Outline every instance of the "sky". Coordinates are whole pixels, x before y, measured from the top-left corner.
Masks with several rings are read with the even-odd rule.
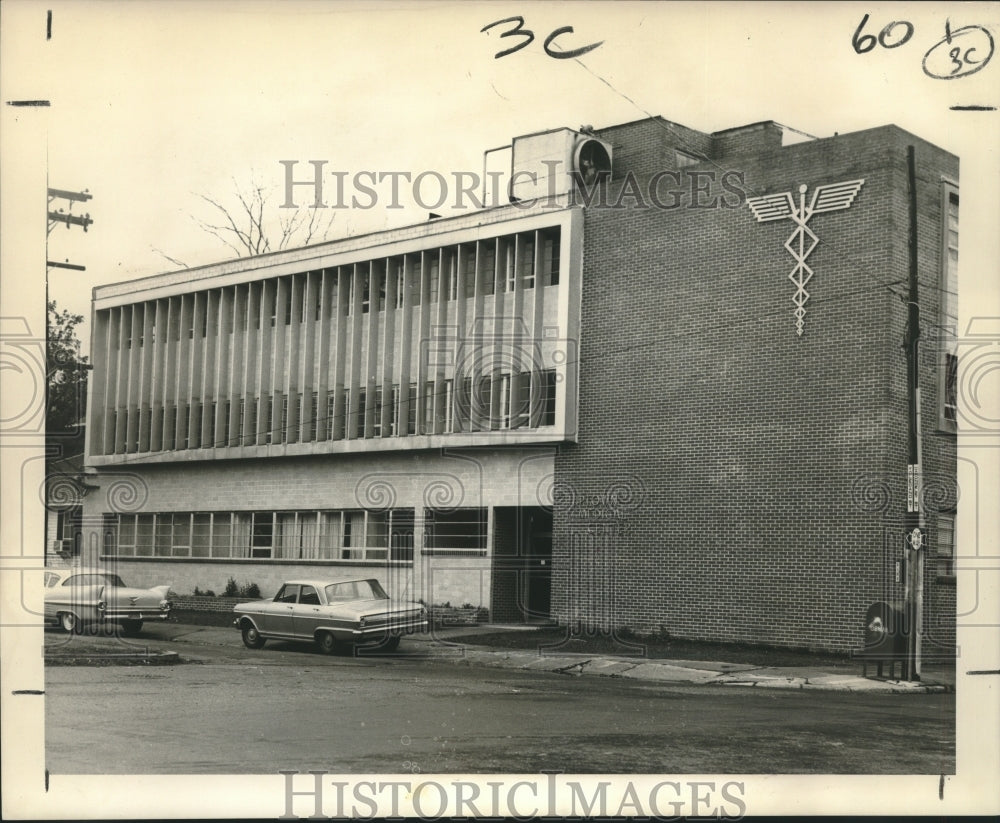
[[[41,257],[86,266],[86,272],[50,269],[46,289],[61,307],[89,318],[92,287],[178,269],[167,257],[195,266],[230,258],[233,253],[195,222],[213,218],[202,196],[232,203],[233,187],[256,180],[281,200],[285,160],[298,160],[297,175],[308,175],[308,160],[324,160],[329,172],[480,172],[486,149],[507,145],[515,135],[586,124],[599,128],[655,115],[707,133],[769,119],[817,138],[894,124],[960,156],[962,188],[960,324],[974,317],[1000,318],[997,284],[1000,255],[1000,111],[953,111],[952,106],[1000,107],[1000,56],[985,60],[990,37],[1000,40],[1000,5],[993,3],[725,3],[253,2],[7,0],[0,5],[0,87],[4,101],[48,100],[48,107],[0,107],[0,241],[0,319],[25,317],[29,331],[40,335],[44,324]],[[828,811],[928,812],[921,800],[928,781],[840,779],[809,784],[772,782],[752,795],[751,814],[821,808]],[[425,221],[429,210],[401,195],[401,207],[338,210],[329,239]],[[95,221],[87,232],[56,225],[45,244],[45,179],[52,188],[89,191],[94,198],[83,208]],[[497,58],[496,53],[528,39],[501,35],[514,25],[484,26],[519,14],[535,39],[516,52]],[[577,60],[552,57],[543,48],[550,33],[568,26],[551,51],[600,44]],[[161,812],[183,796],[151,782],[143,790]],[[251,791],[223,798],[222,811],[236,815],[257,800]],[[959,48],[962,75],[945,81],[924,71],[948,71],[950,49]],[[38,240],[39,254],[15,257],[12,251]],[[963,792],[994,783],[956,780]],[[983,376],[996,389],[996,367]],[[132,814],[144,799],[133,793]]]
[[[296,175],[309,175],[308,160],[326,160],[325,171],[481,172],[484,150],[509,144],[513,136],[557,127],[606,126],[655,114],[705,132],[769,119],[817,137],[893,123],[961,156],[966,179],[977,154],[996,167],[997,116],[949,111],[954,103],[998,103],[998,65],[956,82],[933,81],[921,71],[922,56],[943,34],[949,14],[953,28],[986,21],[969,6],[864,6],[851,4],[545,3],[519,7],[490,3],[284,3],[102,2],[34,3],[13,1],[29,33],[4,41],[4,61],[27,67],[6,78],[6,98],[48,99],[47,162],[49,187],[89,191],[94,198],[83,207],[95,221],[88,231],[56,225],[49,237],[49,259],[86,265],[86,272],[51,269],[48,290],[61,306],[88,317],[91,287],[178,268],[171,259],[193,266],[233,257],[232,251],[197,225],[218,218],[202,195],[235,207],[234,188],[256,181],[271,193],[273,216],[283,198],[284,160],[297,160]],[[427,210],[414,203],[404,183],[399,209],[337,209],[329,239],[426,220]],[[904,45],[856,54],[851,41],[865,12],[871,19],[859,36],[874,34],[893,20],[909,20],[915,32]],[[514,54],[495,59],[495,53],[528,38],[500,35],[514,24],[482,27],[519,13],[536,38]],[[548,33],[568,25],[575,29],[562,35],[551,50],[602,43],[577,61],[551,58],[543,48]],[[45,40],[47,10],[52,8],[51,39]],[[887,43],[907,33],[897,25]]]

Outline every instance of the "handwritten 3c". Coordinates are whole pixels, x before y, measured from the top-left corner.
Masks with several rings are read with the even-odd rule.
[[[949,21],[945,21],[945,37],[937,42],[925,53],[922,63],[923,72],[930,78],[948,80],[962,78],[980,71],[989,63],[994,51],[994,40],[988,29],[979,25],[970,25],[952,29]],[[877,35],[863,32],[870,16],[865,14],[853,35],[851,43],[856,54],[865,54],[880,46],[886,49],[896,49],[908,43],[915,33],[915,27],[911,22],[903,20],[888,22]]]

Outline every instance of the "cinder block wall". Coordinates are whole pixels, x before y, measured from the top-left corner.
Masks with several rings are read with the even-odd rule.
[[[555,507],[553,613],[561,621],[609,622],[643,632],[664,628],[675,636],[844,651],[860,645],[865,607],[874,600],[902,597],[892,572],[901,552],[906,463],[906,401],[903,338],[907,260],[906,144],[916,144],[921,207],[920,268],[925,323],[936,323],[941,238],[940,175],[957,178],[957,159],[893,127],[885,128],[746,155],[739,137],[727,138],[739,156],[718,155],[693,169],[717,173],[711,195],[724,197],[718,178],[727,170],[743,172],[748,194],[798,192],[798,185],[816,186],[864,177],[865,184],[850,209],[815,215],[809,224],[820,240],[808,261],[814,271],[802,337],[795,334],[791,256],[783,246],[794,228],[790,219],[758,224],[749,208],[586,209],[582,313],[579,442],[559,450],[554,481],[567,505]],[[602,132],[629,160],[615,166],[655,173],[657,161],[667,162],[662,125],[647,120]],[[930,415],[924,414],[924,459],[928,471],[954,476],[954,438],[935,434]],[[949,610],[955,588],[936,584],[929,572],[927,606],[938,615]],[[593,553],[573,551],[597,531],[608,535],[605,564],[585,560]],[[935,408],[937,379],[933,360],[928,360],[923,374],[925,410]],[[634,146],[646,147],[658,156],[644,166]],[[753,136],[766,145],[769,131]]]

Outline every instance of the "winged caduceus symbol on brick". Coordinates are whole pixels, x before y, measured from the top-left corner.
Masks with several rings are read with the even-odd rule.
[[[806,204],[807,185],[799,185],[799,206],[795,205],[791,192],[748,198],[747,202],[759,223],[789,218],[795,223],[795,229],[784,245],[797,263],[788,277],[796,286],[796,292],[792,299],[795,304],[796,333],[801,336],[804,328],[805,304],[809,297],[806,287],[814,273],[805,261],[818,244],[818,236],[806,225],[814,214],[846,209],[852,204],[865,181],[859,179],[815,187],[810,204]]]

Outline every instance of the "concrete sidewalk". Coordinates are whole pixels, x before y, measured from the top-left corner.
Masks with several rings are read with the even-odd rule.
[[[486,625],[477,627],[441,629],[432,634],[412,636],[409,640],[426,644],[443,656],[450,656],[465,664],[552,672],[573,676],[617,677],[645,681],[740,687],[910,693],[954,692],[955,672],[953,665],[924,666],[920,682],[862,677],[862,663],[858,660],[856,672],[832,672],[819,667],[763,667],[758,665],[717,661],[654,659],[560,652],[495,649],[461,643],[462,639],[505,631],[530,631],[532,627]]]
[[[428,657],[463,665],[543,671],[573,676],[616,677],[651,682],[724,686],[734,688],[765,688],[910,693],[952,692],[955,686],[955,667],[944,664],[926,665],[918,682],[862,677],[862,662],[857,662],[855,671],[831,671],[818,667],[763,667],[751,664],[718,661],[651,659],[565,652],[497,649],[461,642],[475,636],[510,631],[532,631],[530,626],[483,625],[438,629],[431,633],[406,637],[401,648],[402,655]],[[239,642],[239,634],[233,629],[182,624],[158,625],[150,633],[180,644],[191,643],[228,646]]]

